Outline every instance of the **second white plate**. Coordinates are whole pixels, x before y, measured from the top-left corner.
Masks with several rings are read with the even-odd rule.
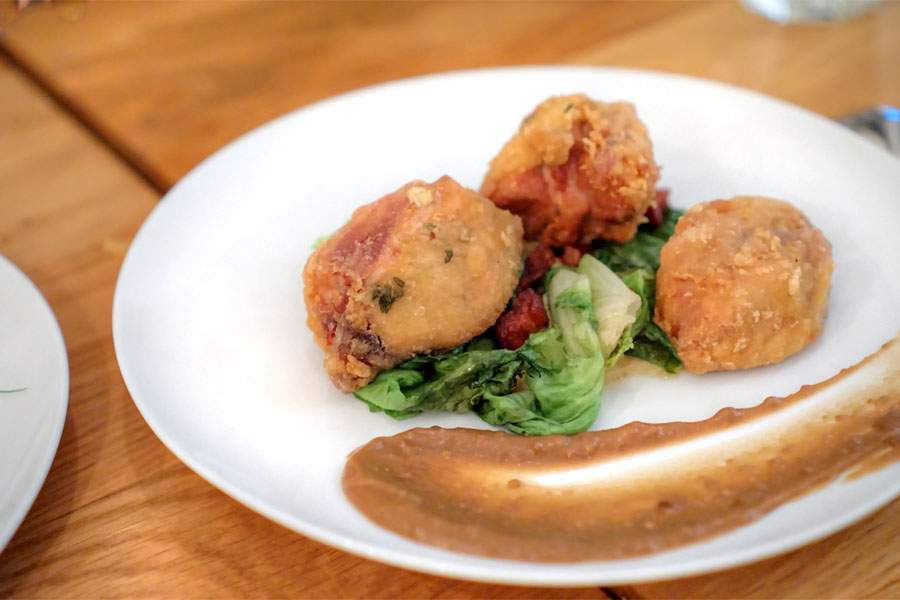
[[[0,393],[0,552],[4,547],[24,518],[41,488],[55,455],[65,420],[68,402],[68,363],[65,344],[54,314],[36,286],[10,260],[0,257],[0,388],[9,393]]]

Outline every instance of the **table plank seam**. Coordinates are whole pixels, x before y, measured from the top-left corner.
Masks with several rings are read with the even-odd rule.
[[[132,171],[153,189],[161,195],[165,193],[169,187],[164,176],[158,172],[133,149],[124,144],[118,143],[116,137],[108,133],[103,126],[101,120],[93,116],[90,111],[83,108],[76,101],[54,86],[51,78],[44,75],[11,47],[4,38],[0,35],[0,58],[5,62],[7,67],[17,70],[36,86],[64,113],[70,117]]]

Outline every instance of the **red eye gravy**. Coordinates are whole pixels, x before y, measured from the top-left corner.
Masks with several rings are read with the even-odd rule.
[[[834,480],[846,472],[855,477],[900,459],[900,338],[894,339],[873,355],[824,382],[807,386],[785,398],[770,397],[750,409],[725,408],[705,421],[650,424],[636,422],[614,429],[567,436],[521,437],[504,432],[465,429],[417,428],[391,437],[376,438],[350,455],[343,476],[343,488],[350,501],[374,523],[416,541],[454,551],[497,558],[542,562],[569,562],[626,558],[663,551],[718,535],[756,520],[777,507]]]

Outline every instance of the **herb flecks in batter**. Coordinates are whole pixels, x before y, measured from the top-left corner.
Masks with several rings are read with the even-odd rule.
[[[377,302],[382,313],[387,313],[395,302],[404,296],[404,290],[405,282],[395,276],[393,280],[397,287],[393,287],[390,283],[384,285],[374,284],[372,287],[372,300]]]

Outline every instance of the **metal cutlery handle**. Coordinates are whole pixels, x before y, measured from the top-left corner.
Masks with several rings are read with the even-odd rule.
[[[900,108],[892,106],[880,106],[875,108],[855,113],[839,119],[841,123],[879,143],[894,155],[900,157]]]

